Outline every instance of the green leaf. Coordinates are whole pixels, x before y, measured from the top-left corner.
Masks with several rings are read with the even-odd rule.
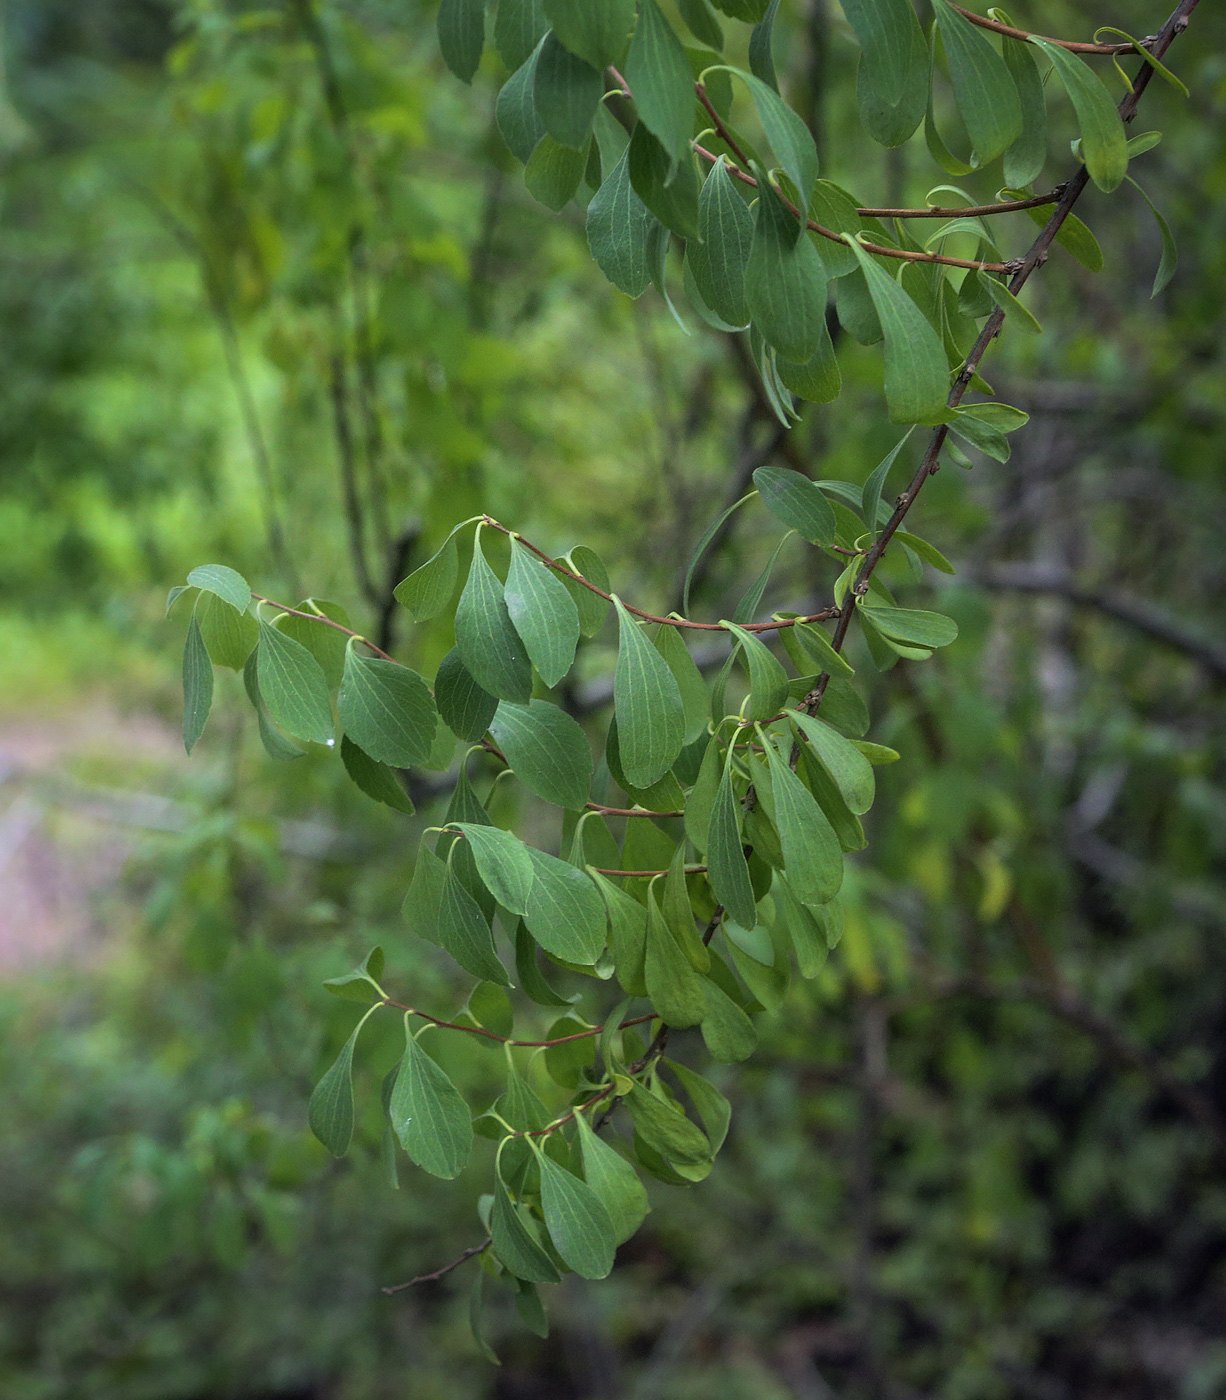
[[[653,881],[648,891],[646,916],[640,911],[640,918],[645,918],[644,978],[648,995],[656,1012],[671,1026],[682,1028],[698,1024],[705,1013],[702,976],[696,971],[660,912],[655,894]]]
[[[542,1283],[559,1281],[559,1274],[540,1243],[533,1237],[510,1198],[500,1173],[496,1171],[494,1183],[494,1198],[490,1220],[490,1228],[494,1249],[501,1261],[514,1276],[531,1282]]]
[[[236,671],[241,671],[258,640],[258,624],[250,614],[237,612],[234,607],[207,590],[199,595],[195,610],[195,615],[206,650],[214,664],[223,665]]]
[[[575,601],[579,616],[581,636],[593,637],[602,626],[610,605],[608,599],[562,574],[561,579]],[[596,553],[588,547],[580,545],[571,550],[561,562],[590,583],[607,594],[609,590],[609,578],[604,563]]]
[[[706,846],[709,881],[716,899],[736,922],[749,929],[757,925],[756,903],[743,848],[740,827],[740,807],[732,784],[732,750],[730,745],[723,773],[713,804]]]
[[[883,271],[857,242],[851,245],[861,266],[885,338],[885,391],[890,420],[899,423],[939,423],[947,418],[948,370],[946,356],[940,339],[920,310],[897,282]]]
[[[676,1075],[703,1123],[713,1157],[718,1153],[726,1138],[731,1119],[731,1107],[727,1099],[705,1079],[689,1068],[675,1061],[668,1061],[669,1067]]]
[[[187,754],[191,754],[203,731],[212,707],[214,680],[212,663],[205,645],[197,618],[194,612],[187,631],[183,656],[182,673],[184,697],[183,738]]]
[[[958,435],[997,461],[1007,462],[1011,454],[1010,446],[1006,437],[992,426],[978,419],[956,410],[950,422],[950,431]]]
[[[753,24],[760,22],[767,10],[770,0],[713,0],[717,9],[733,18]]]
[[[506,755],[511,767],[530,790],[545,801],[574,810],[582,809],[589,799],[593,765],[588,739],[577,722],[557,706],[544,701],[532,700],[527,707],[501,703],[489,728],[494,740]]]
[[[1046,106],[1042,82],[1033,52],[1025,42],[1004,38],[1002,42],[1003,58],[1016,87],[1021,108],[1022,124],[1020,135],[1004,152],[1004,177],[1007,185],[1016,188],[1027,186],[1038,178],[1046,161],[1047,153]]]
[[[651,283],[651,274],[648,259],[648,234],[656,220],[631,185],[629,170],[629,153],[628,148],[614,166],[589,204],[587,212],[587,237],[593,259],[612,284],[631,298],[638,298]]]
[[[478,1351],[487,1362],[496,1366],[501,1364],[496,1354],[485,1338],[483,1330],[483,1307],[485,1272],[483,1268],[478,1268],[470,1296],[468,1317],[471,1332]]]
[[[763,466],[753,473],[754,484],[761,496],[763,504],[778,520],[810,542],[825,547],[833,546],[835,539],[835,518],[832,510],[818,486],[796,470]]]
[[[442,879],[437,920],[437,941],[461,967],[479,979],[505,986],[511,983],[496,952],[490,927],[475,898],[463,884],[448,862]]]
[[[362,1028],[377,1006],[371,1008],[354,1029],[337,1058],[314,1088],[309,1100],[308,1120],[311,1131],[333,1157],[340,1158],[346,1154],[352,1139],[355,1118],[352,1079],[352,1067],[355,1047]]]
[[[484,45],[484,0],[440,0],[437,18],[437,33],[441,53],[448,67],[463,82],[470,83],[480,62]]]
[[[419,843],[412,879],[402,905],[402,916],[413,932],[427,940],[442,946],[442,937],[440,923],[442,890],[447,876],[447,864],[428,847],[424,840]]]
[[[829,403],[837,399],[841,393],[842,377],[827,324],[823,322],[819,349],[808,361],[801,363],[777,356],[776,367],[779,378],[785,387],[800,398],[816,403]]]
[[[928,91],[927,48],[910,0],[846,0],[842,7],[861,45],[862,56],[858,71],[857,96],[862,121],[873,140],[890,148],[904,143],[923,119]]]
[[[645,977],[646,919],[643,906],[588,865],[587,872],[603,896],[609,916],[608,944],[619,983],[628,994],[635,996],[648,996]]]
[[[817,625],[797,624],[790,630],[805,655],[824,672],[837,676],[851,676],[855,671],[840,654],[835,651],[825,632]]]
[[[550,985],[538,966],[537,959],[537,946],[521,920],[517,925],[515,937],[515,950],[516,968],[521,988],[538,1005],[549,1007],[567,1006],[580,998],[578,992],[569,998],[561,995]]]
[[[338,687],[342,679],[347,653],[348,637],[342,632],[328,625],[323,619],[330,619],[348,628],[349,620],[347,612],[339,605],[313,599],[305,599],[299,605],[298,612],[311,613],[310,617],[284,613],[277,616],[272,624],[278,631],[302,644],[320,664],[330,689]],[[252,619],[252,633],[258,635],[258,629]]]
[[[698,199],[698,237],[686,244],[686,259],[700,294],[712,310],[731,326],[742,327],[750,321],[745,299],[744,282],[753,237],[754,219],[744,199],[736,192],[724,159],[721,155],[704,183]]]
[[[809,197],[819,173],[818,155],[812,134],[798,114],[786,104],[775,89],[760,78],[737,69],[728,69],[747,85],[754,102],[758,117],[779,165],[792,183],[802,214],[807,215]]]
[[[768,719],[778,714],[787,701],[789,681],[782,664],[757,636],[726,620],[720,622],[736,639],[749,672],[750,695],[746,713],[748,718],[758,720]]]
[[[683,45],[654,0],[641,0],[638,18],[626,63],[626,79],[634,95],[635,106],[641,120],[656,137],[675,163],[688,158],[689,142],[694,126],[694,79]]]
[[[871,764],[858,747],[823,720],[800,711],[792,711],[790,717],[800,733],[809,740],[816,755],[837,786],[850,812],[859,815],[870,810],[875,792],[875,779]]]
[[[324,744],[334,742],[334,727],[331,702],[325,675],[319,664],[305,647],[261,620],[259,626],[258,663],[259,691],[271,717],[277,725],[300,738]]]
[[[584,966],[594,965],[604,949],[606,940],[606,919],[604,901],[586,873],[564,861],[528,846],[534,873],[525,919],[529,931],[545,951],[568,962]]]
[[[545,128],[537,111],[534,96],[537,65],[543,37],[536,47],[503,85],[496,100],[495,115],[499,130],[509,149],[524,165],[528,164],[545,134]],[[504,8],[499,5],[499,16]],[[560,202],[564,205],[570,196]]]
[[[697,1165],[709,1161],[712,1155],[711,1144],[699,1128],[687,1118],[679,1107],[652,1093],[636,1082],[624,1101],[639,1135],[669,1161],[684,1165]]]
[[[382,947],[375,947],[357,967],[342,976],[324,980],[323,985],[328,991],[342,999],[368,1004],[375,1000],[382,1001],[384,995],[377,981],[382,975],[384,964],[384,955]]]
[[[1008,67],[984,32],[955,11],[947,0],[933,0],[934,13],[945,50],[958,109],[974,146],[977,166],[986,165],[1013,144],[1022,133],[1022,110],[1015,83]]]
[[[1042,326],[1031,312],[1019,300],[1002,281],[987,275],[983,280],[983,284],[993,301],[1012,318],[1012,322],[1021,330],[1030,334],[1041,334]]]
[[[493,37],[495,46],[512,75],[529,59],[549,29],[542,0],[499,0],[495,17]]]
[[[1159,294],[1167,286],[1174,275],[1177,267],[1178,255],[1175,240],[1168,222],[1147,193],[1132,177],[1128,176],[1127,180],[1140,194],[1148,206],[1158,226],[1162,244],[1162,254],[1151,292],[1151,299]]]
[[[825,966],[829,951],[817,916],[814,911],[800,902],[789,888],[786,880],[778,875],[772,887],[780,929],[790,941],[796,953],[798,970],[805,979],[816,977]]]
[[[771,0],[769,8],[761,21],[756,25],[751,33],[748,51],[749,62],[752,73],[760,80],[777,93],[778,83],[773,54],[773,26],[779,7],[779,0]]]
[[[564,46],[557,34],[552,32],[545,37],[537,57],[533,95],[537,112],[546,131],[559,144],[577,152],[585,148],[602,92],[602,80],[599,72]]]
[[[953,620],[943,615],[928,611],[869,606],[862,605],[861,610],[885,636],[906,644],[931,649],[951,644],[958,637],[958,628]]]
[[[683,743],[691,743],[706,732],[708,719],[708,697],[706,684],[681,635],[681,629],[669,626],[659,626],[653,644],[664,659],[676,682],[681,696],[685,722]]]
[[[251,590],[245,579],[233,569],[223,565],[202,565],[192,570],[187,577],[187,585],[212,594],[228,603],[240,613],[245,613],[252,600]]]
[[[431,753],[438,715],[426,681],[413,670],[384,659],[362,657],[354,644],[350,644],[338,698],[338,713],[342,728],[372,759],[404,769],[422,763]]]
[[[305,751],[281,734],[270,722],[260,696],[258,680],[258,648],[248,658],[243,671],[244,685],[257,716],[258,730],[262,744],[269,756],[278,761],[290,761],[304,756]]]
[[[598,71],[621,60],[635,22],[635,0],[544,0],[545,11],[558,37],[564,45]]]
[[[598,1279],[606,1277],[612,1268],[617,1244],[616,1229],[603,1203],[591,1187],[546,1155],[534,1139],[529,1139],[535,1151],[541,1179],[541,1204],[548,1232],[561,1258],[583,1278]]]
[[[742,505],[753,497],[755,493],[751,491],[723,511],[720,515],[704,532],[693,550],[687,569],[683,593],[683,611],[687,616],[690,611],[690,591],[695,571],[700,560],[711,543],[729,517]]]
[[[1119,186],[1126,175],[1128,160],[1125,128],[1110,93],[1101,79],[1085,62],[1068,50],[1032,34],[1029,41],[1045,53],[1061,80],[1076,112],[1081,132],[1081,148],[1090,177],[1102,191],[1109,193]]]
[[[722,29],[710,7],[707,0],[678,0],[678,8],[682,18],[696,39],[701,43],[718,52],[722,52],[724,45],[724,37]]]
[[[648,208],[664,226],[686,240],[698,237],[698,207],[699,183],[693,159],[688,155],[677,162],[672,161],[668,153],[643,122],[635,127],[628,150],[629,170],[632,186]]]
[[[549,1322],[540,1297],[539,1288],[532,1282],[516,1279],[516,1307],[521,1319],[531,1332],[544,1340],[549,1337]]]
[[[419,622],[425,622],[439,615],[450,603],[458,577],[458,552],[454,530],[435,555],[398,584],[394,591],[395,599]]]
[[[448,728],[459,738],[471,743],[479,741],[489,728],[499,704],[497,697],[491,695],[478,684],[461,657],[458,649],[452,649],[440,664],[435,679],[435,700],[440,714]]]
[[[816,800],[769,741],[766,745],[770,773],[775,820],[783,853],[784,869],[791,887],[803,904],[822,904],[834,897],[842,883],[844,870],[840,844],[826,815]]]
[[[910,430],[894,447],[874,470],[866,481],[861,494],[861,515],[872,531],[878,518],[884,484],[890,470],[900,451],[910,437]]]
[[[525,185],[534,198],[555,212],[560,212],[573,197],[583,176],[586,165],[586,152],[574,150],[558,142],[548,134],[544,134],[532,153],[525,171]]]
[[[685,711],[677,681],[666,662],[616,596],[614,600],[619,622],[619,648],[614,680],[614,703],[618,724],[620,762],[626,777],[635,788],[648,789],[670,769],[683,745],[686,731]]]
[[[463,1170],[470,1154],[473,1136],[471,1117],[467,1104],[448,1076],[409,1031],[406,1015],[406,1046],[390,1100],[390,1119],[398,1139],[411,1160],[430,1174],[445,1179],[454,1179]]]
[[[825,328],[826,273],[812,240],[801,234],[797,220],[763,176],[744,282],[746,307],[761,335],[787,359],[804,364],[820,349]]]
[[[661,904],[661,912],[667,926],[693,968],[700,973],[708,972],[711,965],[711,957],[708,947],[703,943],[696,930],[694,912],[686,876],[685,843],[678,843],[664,880]]]
[[[650,1209],[647,1193],[633,1166],[595,1133],[583,1113],[577,1113],[576,1120],[586,1182],[603,1204],[613,1225],[615,1243],[619,1244],[629,1239],[637,1230]]]
[[[534,878],[534,870],[528,849],[518,837],[507,831],[488,825],[461,822],[455,824],[463,833],[471,851],[480,877],[488,890],[501,905],[512,913],[521,916],[527,912],[529,897]]]
[[[704,978],[705,1013],[701,1023],[701,1032],[708,1051],[718,1063],[739,1063],[748,1058],[756,1048],[758,1041],[757,1033],[748,1016],[724,991],[708,978]]]
[[[544,683],[552,689],[571,669],[580,633],[578,612],[572,597],[556,574],[542,561],[532,556],[516,537],[512,537],[510,563],[504,594],[508,613]]]
[[[481,545],[479,527],[468,578],[457,608],[455,623],[457,648],[466,667],[474,677],[479,676],[482,687],[503,700],[526,705],[530,697],[532,685],[531,665],[523,644],[511,620],[499,581],[486,560]]]
[[[413,802],[393,772],[387,765],[374,759],[363,751],[348,735],[342,735],[341,754],[343,764],[350,778],[361,791],[374,800],[408,815],[413,815],[415,810]]]

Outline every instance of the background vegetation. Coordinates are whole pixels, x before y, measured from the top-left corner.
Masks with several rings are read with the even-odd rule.
[[[962,625],[957,646],[875,679],[873,737],[902,748],[904,762],[881,771],[858,909],[826,970],[763,1020],[763,1053],[722,1082],[735,1107],[731,1144],[701,1187],[665,1193],[606,1285],[566,1284],[547,1341],[524,1332],[508,1296],[493,1298],[494,1372],[468,1337],[464,1276],[387,1299],[378,1289],[444,1263],[480,1238],[474,1197],[409,1169],[397,1194],[384,1181],[373,1117],[348,1160],[334,1165],[305,1130],[305,1097],[353,1021],[318,985],[381,941],[394,979],[452,1010],[461,996],[443,958],[399,926],[411,826],[352,794],[333,764],[273,764],[257,746],[235,682],[192,766],[161,742],[130,748],[125,725],[174,726],[178,631],[161,620],[165,590],[204,557],[230,562],[275,596],[327,594],[397,645],[388,587],[430,554],[454,521],[486,508],[552,548],[591,543],[642,604],[671,606],[693,541],[764,461],[861,481],[894,439],[877,408],[878,353],[840,342],[847,393],[782,435],[735,342],[695,325],[686,336],[654,293],[630,304],[591,265],[576,207],[557,218],[531,200],[492,123],[492,84],[465,89],[441,72],[430,8],[410,0],[290,0],[265,7],[222,0],[8,0],[0,126],[0,703],[6,743],[34,719],[62,737],[59,769],[4,768],[0,879],[30,810],[70,848],[87,808],[141,831],[120,886],[95,893],[98,939],[1,983],[0,1391],[16,1400],[356,1400],[512,1397],[1169,1397],[1203,1400],[1226,1392],[1226,1128],[1222,562],[1222,307],[1226,302],[1226,20],[1205,5],[1172,58],[1194,97],[1151,86],[1141,124],[1166,134],[1136,173],[1176,228],[1181,270],[1151,302],[1158,237],[1138,195],[1085,200],[1109,264],[1093,278],[1058,251],[1032,294],[1047,334],[994,351],[987,377],[1034,416],[1007,463],[941,471],[918,508],[923,530],[960,568],[933,601]],[[883,203],[922,201],[926,161],[868,146],[854,121],[853,47],[836,4],[794,0],[776,48],[783,83],[806,96],[829,178],[874,171]],[[703,608],[722,617],[764,562],[770,540],[747,515],[722,544],[701,584]],[[1099,22],[1146,34],[1162,19],[1149,0],[1079,5],[1032,0],[1019,23],[1082,38]],[[613,646],[605,633],[588,646],[575,709],[599,706]],[[373,1040],[359,1072],[376,1085],[397,1049]],[[779,600],[804,594],[804,558],[776,575]],[[433,663],[451,640],[424,628],[412,644]],[[488,1063],[477,1045],[461,1073],[478,1086]],[[1054,132],[1051,171],[1065,170],[1067,133]]]

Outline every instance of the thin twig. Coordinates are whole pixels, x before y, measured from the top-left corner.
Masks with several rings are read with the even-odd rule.
[[[1115,55],[1140,53],[1143,57],[1147,49],[1151,51],[1161,36],[1151,36],[1136,43],[1129,42],[1109,44],[1064,40],[1036,34],[1009,26],[973,12],[951,2],[951,7],[966,19],[977,26],[1016,40],[1024,41],[1035,38],[1076,53],[1103,55]]]
[[[384,1286],[380,1291],[389,1296],[423,1283],[438,1281],[469,1260],[481,1254],[492,1246],[492,1238],[487,1238],[482,1244],[468,1248],[455,1260],[439,1269],[416,1277],[403,1283],[392,1286]]]
[[[469,1026],[444,1020],[384,996],[382,1004],[420,1018],[439,1028],[460,1031],[514,1047],[547,1048],[600,1035],[606,1028],[602,1025],[563,1037],[541,1040],[519,1039],[503,1036],[479,1026]],[[619,1022],[618,1030],[647,1022],[655,1018],[654,1012]]]
[[[258,602],[266,603],[282,612],[327,626],[361,642],[386,660],[395,662],[393,658],[363,635],[321,614],[307,612],[285,605],[265,596],[253,592],[251,596]]]
[[[683,816],[685,812],[681,810],[667,811],[656,811],[639,808],[628,809],[608,806],[593,802],[587,802],[586,809],[592,811],[611,816],[651,818],[674,818]]]

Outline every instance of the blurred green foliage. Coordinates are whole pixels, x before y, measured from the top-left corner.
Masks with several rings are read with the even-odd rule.
[[[473,1197],[413,1171],[394,1194],[384,1182],[374,1115],[344,1165],[329,1164],[304,1127],[306,1093],[349,1032],[353,1013],[317,990],[378,941],[389,950],[388,981],[444,1014],[463,998],[441,958],[397,925],[407,879],[405,830],[314,759],[274,767],[252,745],[235,682],[202,759],[157,778],[193,815],[181,837],[149,837],[109,915],[113,945],[100,969],[31,974],[1,987],[0,1391],[16,1400],[451,1397],[1122,1397],[1208,1400],[1226,1388],[1224,956],[1222,670],[1190,654],[1183,632],[1213,642],[1221,593],[1226,22],[1205,6],[1173,58],[1194,99],[1151,88],[1141,122],[1166,134],[1136,173],[1177,229],[1181,271],[1157,303],[1146,300],[1159,244],[1139,197],[1087,201],[1109,266],[1093,279],[1058,253],[1034,287],[1044,337],[1003,344],[987,377],[1035,416],[1009,462],[941,472],[924,496],[922,530],[961,566],[953,586],[910,585],[960,621],[961,641],[926,667],[899,667],[873,682],[874,735],[906,755],[882,775],[853,918],[825,973],[764,1020],[761,1057],[722,1082],[735,1105],[731,1144],[708,1182],[661,1200],[605,1287],[563,1289],[548,1342],[524,1334],[508,1295],[493,1297],[494,1373],[467,1336],[463,1277],[386,1299],[377,1288],[443,1265],[480,1237]],[[576,211],[557,219],[531,202],[491,126],[490,89],[442,78],[427,5],[364,0],[300,5],[15,2],[8,6],[0,292],[0,712],[72,717],[92,697],[172,715],[177,683],[160,600],[194,562],[223,557],[278,596],[309,585],[378,620],[387,579],[427,557],[451,523],[484,507],[558,549],[592,542],[641,604],[671,606],[684,557],[774,428],[734,352],[711,333],[681,334],[658,299],[628,304],[591,267]],[[922,200],[902,153],[857,149],[847,34],[833,4],[784,4],[781,79],[809,95],[828,176],[875,168],[882,200]],[[876,353],[840,346],[849,392],[772,447],[829,475],[861,480],[893,439],[878,413]],[[762,566],[772,533],[746,515],[713,561],[698,599],[718,617]],[[1013,17],[1045,32],[1088,36],[1092,19],[1144,34],[1160,20],[1147,0],[1087,7],[1046,0]],[[397,1047],[375,1033],[360,1057],[368,1104]],[[478,1095],[490,1064],[481,1045],[456,1047],[451,1071]],[[337,402],[344,406],[361,530],[346,513]],[[323,860],[301,854],[286,819],[326,829]],[[778,574],[779,598],[804,595],[800,554]],[[412,644],[436,661],[450,639],[423,628]],[[599,637],[586,654],[594,684],[612,654]],[[1055,133],[1049,171],[1063,177],[1066,133]]]

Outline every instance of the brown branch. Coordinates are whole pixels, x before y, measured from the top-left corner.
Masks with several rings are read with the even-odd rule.
[[[610,602],[614,595],[598,587],[583,576],[552,559],[547,553],[519,534],[485,514],[482,518],[483,523],[509,536],[513,536],[526,548],[536,555],[550,568]],[[727,628],[721,623],[701,623],[682,618],[660,616],[623,602],[622,605],[628,612],[645,621],[681,629],[727,632]],[[833,607],[808,616],[763,623],[747,623],[741,630],[760,633],[779,630],[801,624],[827,620],[838,615],[838,609]]]
[[[389,1296],[423,1283],[438,1281],[472,1258],[481,1254],[492,1245],[492,1238],[487,1238],[482,1244],[468,1248],[455,1260],[439,1269],[416,1277],[403,1283],[392,1286],[384,1286],[380,1291]]]
[[[939,455],[949,431],[947,423],[935,427],[929,445],[906,490],[899,497],[893,513],[867,555],[841,611],[831,642],[836,651],[842,651],[855,607],[851,603],[867,594],[869,581],[892,538],[902,524],[928,477],[939,469]],[[1016,296],[1036,270],[1046,261],[1055,238],[1089,182],[1086,166],[1081,166],[1064,188],[1057,207],[1017,269],[1008,289]],[[946,400],[951,409],[961,402],[992,340],[998,335],[1005,318],[1005,312],[997,306],[987,320]],[[1155,58],[1161,59],[1176,37],[1185,31],[1199,0],[1182,0],[1150,45]],[[1146,62],[1117,109],[1125,125],[1133,120],[1139,100],[1156,70]],[[803,703],[810,714],[819,707],[829,681],[829,673],[824,673]]]
[[[266,603],[284,613],[322,624],[360,641],[386,660],[395,662],[393,658],[363,635],[321,614],[311,613],[285,605],[265,596],[253,592],[251,596],[255,601]]]
[[[1064,40],[1035,34],[1006,25],[975,13],[955,4],[950,6],[966,19],[977,26],[1016,40],[1025,41],[1033,37],[1076,53],[1107,55],[1139,53],[1144,56],[1145,52],[1159,42],[1161,35],[1149,37],[1135,44],[1130,42],[1107,44]]]
[[[1047,193],[1023,199],[975,206],[957,207],[928,206],[923,208],[882,208],[862,207],[857,209],[857,213],[865,217],[910,219],[919,218],[943,218],[987,216],[1036,208],[1056,203],[1066,187],[1062,185]]]
[[[479,1026],[469,1026],[444,1020],[384,996],[381,1004],[420,1018],[439,1028],[461,1031],[507,1045],[521,1047],[547,1048],[600,1035],[606,1027],[602,1025],[563,1037],[543,1040],[519,1039],[503,1036]],[[620,1022],[617,1029],[623,1029],[655,1019],[655,1014],[651,1013]]]
[[[611,877],[621,877],[652,878],[669,874],[668,870],[639,870],[607,869],[596,867],[591,867],[599,873]],[[685,866],[685,874],[705,873],[709,868],[705,865]]]
[[[683,816],[684,812],[680,810],[672,811],[655,811],[647,809],[638,808],[628,809],[608,806],[589,801],[586,805],[587,810],[613,816],[630,817],[641,817],[674,818]]]

